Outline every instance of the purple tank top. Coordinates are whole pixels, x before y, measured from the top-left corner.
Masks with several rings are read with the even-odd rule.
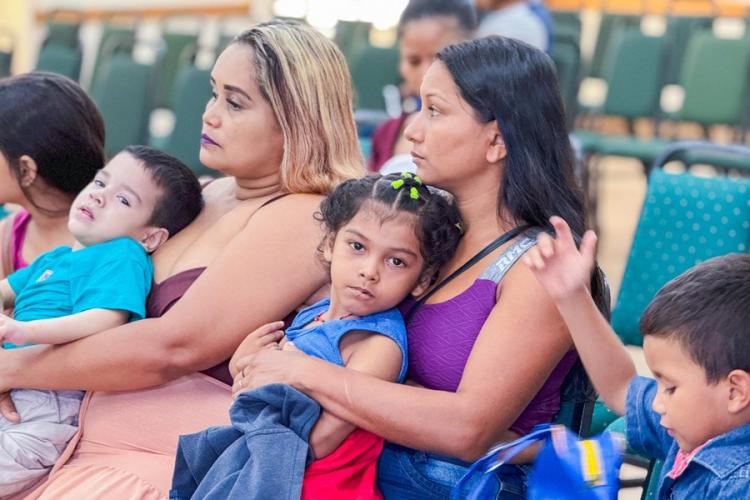
[[[183,271],[172,276],[157,284],[153,284],[152,288],[147,300],[146,309],[148,318],[159,317],[166,313],[184,294],[205,269],[201,267]],[[202,372],[212,377],[229,385],[232,385],[232,378],[229,371],[227,361],[213,367]]]
[[[484,270],[477,280],[466,290],[454,297],[443,302],[423,305],[414,313],[407,324],[409,368],[408,377],[421,385],[432,389],[456,392],[470,353],[481,329],[496,303],[497,286],[510,268],[529,248],[536,244],[537,229],[530,229],[520,236]],[[522,435],[528,433],[534,425],[551,421],[560,409],[560,393],[563,380],[578,357],[576,351],[569,351],[556,366],[540,390],[510,429]],[[406,313],[413,304],[412,300],[406,300],[401,310]]]

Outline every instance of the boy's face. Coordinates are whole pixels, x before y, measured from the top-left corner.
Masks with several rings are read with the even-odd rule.
[[[656,337],[648,334],[644,339],[644,353],[646,360],[658,383],[657,394],[653,403],[653,410],[661,415],[661,423],[676,440],[682,450],[689,452],[712,438],[728,431],[733,427],[727,407],[727,401],[730,390],[725,380],[721,380],[715,384],[709,384],[706,378],[704,369],[696,363],[683,349],[679,342],[672,338]]]
[[[163,192],[155,183],[150,173],[144,169],[140,162],[128,153],[122,152],[115,156],[78,195],[72,204],[69,215],[68,228],[79,243],[86,246],[111,240],[120,237],[129,237],[145,245],[147,239],[156,229],[148,225],[156,204]]]

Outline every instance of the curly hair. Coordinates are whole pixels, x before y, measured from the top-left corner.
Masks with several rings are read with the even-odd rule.
[[[315,217],[322,223],[327,234],[318,249],[321,253],[325,244],[333,240],[340,229],[356,215],[366,202],[379,204],[388,211],[382,217],[387,219],[397,216],[399,212],[407,212],[416,215],[415,233],[420,242],[420,249],[424,262],[424,271],[433,281],[438,271],[452,257],[463,234],[463,222],[455,202],[446,195],[423,184],[419,178],[410,174],[391,174],[383,176],[377,174],[343,182],[321,202],[320,210]]]

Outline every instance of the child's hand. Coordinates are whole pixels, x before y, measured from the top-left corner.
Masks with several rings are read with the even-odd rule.
[[[249,334],[238,347],[229,363],[230,371],[233,376],[237,370],[236,365],[238,360],[267,348],[278,348],[280,342],[284,335],[284,331],[281,329],[285,326],[283,320],[270,323],[264,324]]]
[[[9,317],[4,314],[0,314],[0,340],[10,342],[16,344],[24,344],[28,343],[28,335],[26,325],[22,322],[17,321]]]
[[[536,246],[528,250],[523,258],[524,263],[529,267],[537,279],[555,301],[563,300],[578,291],[588,286],[594,264],[594,259],[596,244],[596,236],[592,231],[588,231],[584,234],[579,252],[576,246],[569,227],[561,217],[553,216],[549,219],[555,230],[556,235],[554,239],[546,233],[539,234]]]

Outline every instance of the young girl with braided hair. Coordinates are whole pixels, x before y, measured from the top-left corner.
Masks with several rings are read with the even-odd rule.
[[[384,176],[375,175],[343,182],[322,203],[317,217],[327,232],[318,249],[330,275],[330,296],[301,311],[286,330],[282,321],[266,324],[250,334],[244,343],[254,345],[251,351],[263,349],[291,349],[391,381],[404,381],[407,369],[406,327],[397,306],[411,294],[419,295],[433,283],[438,271],[452,256],[462,235],[462,223],[456,204],[446,196],[431,190],[415,175],[404,173]],[[314,426],[316,432],[298,432],[305,442],[308,438],[314,461],[303,471],[301,467],[308,452],[305,446],[300,459],[293,459],[299,436],[276,429],[294,442],[282,441],[284,437],[274,437],[272,450],[254,440],[252,436],[272,432],[263,424],[259,424],[268,410],[259,415],[248,413],[251,400],[267,402],[269,386],[248,392],[243,373],[232,369],[239,361],[234,359],[229,364],[234,376],[237,400],[230,411],[233,428],[223,431],[233,438],[248,440],[248,446],[228,448],[217,457],[214,444],[204,449],[198,445],[217,439],[214,429],[181,438],[171,498],[225,498],[235,491],[252,491],[255,499],[265,495],[286,496],[279,488],[287,489],[290,498],[382,498],[376,487],[376,463],[384,444],[383,438],[343,422],[330,412],[322,411]],[[291,405],[290,396],[285,392],[282,412]],[[293,480],[273,481],[279,471]],[[226,479],[241,469],[236,481],[229,485]],[[207,455],[214,462],[206,467]],[[272,491],[263,490],[267,481]],[[196,478],[195,470],[205,471]],[[246,455],[235,454],[237,448]]]

